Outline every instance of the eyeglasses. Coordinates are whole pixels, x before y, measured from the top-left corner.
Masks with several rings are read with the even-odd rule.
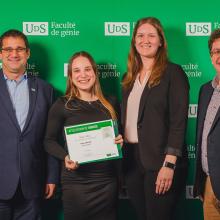
[[[211,56],[215,55],[216,56],[220,56],[220,49],[216,49],[212,51],[211,52]]]
[[[16,53],[22,54],[23,53],[28,50],[26,49],[28,48],[20,47],[14,49],[14,48],[7,47],[9,48],[1,48],[1,51],[5,52],[6,54],[10,54],[14,51],[16,51]]]

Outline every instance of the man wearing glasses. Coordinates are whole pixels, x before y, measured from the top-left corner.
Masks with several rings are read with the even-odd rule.
[[[58,162],[53,158],[44,152],[43,144],[44,134],[48,111],[53,99],[53,91],[52,87],[42,80],[33,76],[29,76],[26,71],[27,61],[30,55],[30,50],[27,38],[23,33],[17,30],[9,30],[1,35],[0,40],[0,58],[2,62],[2,69],[0,69],[0,220],[37,220],[41,218],[41,205],[43,194],[47,198],[51,197],[55,188],[55,184],[58,180]]]
[[[220,220],[220,29],[216,29],[218,30],[213,31],[209,39],[208,45],[212,63],[216,71],[216,75],[213,80],[203,85],[200,90],[198,107],[197,126],[197,149],[196,172],[194,190],[194,196],[199,196],[203,202],[204,220]]]

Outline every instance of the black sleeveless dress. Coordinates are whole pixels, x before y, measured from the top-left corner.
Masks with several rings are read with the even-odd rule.
[[[64,163],[62,163],[61,186],[62,184],[62,196],[64,211],[64,216],[65,220],[116,220],[117,189],[116,160],[111,161],[97,162],[81,165],[80,165],[78,169],[73,171],[69,171],[65,169]],[[87,102],[82,100],[76,99],[72,101],[71,106],[73,109],[69,110],[65,108],[65,104],[66,100],[63,98],[59,98],[52,107],[49,113],[47,129],[45,141],[45,148],[50,154],[62,160],[62,162],[67,154],[66,146],[62,147],[59,142],[59,138],[63,132],[64,126],[68,126],[111,119],[109,114],[99,100],[91,102]]]

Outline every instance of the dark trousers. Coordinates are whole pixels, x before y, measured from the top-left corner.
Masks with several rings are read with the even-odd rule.
[[[0,220],[40,220],[41,218],[41,199],[39,198],[29,200],[24,198],[21,188],[20,184],[18,184],[18,187],[15,194],[12,199],[6,200],[1,200],[0,198]]]
[[[144,170],[139,158],[138,144],[132,144],[124,147],[132,148],[132,155],[127,156],[123,159],[128,160],[125,164],[128,164],[125,168],[125,177],[128,193],[131,203],[135,209],[139,220],[169,220],[173,219],[173,215],[175,212],[175,207],[181,192],[184,186],[186,177],[186,168],[184,173],[177,169],[176,168],[172,186],[169,191],[162,195],[155,194],[156,187],[155,183],[158,175],[158,171],[148,171]]]

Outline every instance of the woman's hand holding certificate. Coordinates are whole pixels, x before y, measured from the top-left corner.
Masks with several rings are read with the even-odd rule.
[[[65,127],[65,132],[67,144],[68,151],[71,161],[78,161],[79,164],[86,163],[94,162],[103,160],[118,159],[122,157],[121,147],[123,142],[122,135],[115,136],[115,130],[117,134],[117,126],[115,121],[111,120],[104,120],[106,121],[101,121]]]
[[[67,170],[74,170],[78,168],[79,166],[78,162],[76,160],[75,162],[71,160],[70,159],[68,154],[65,158],[64,163],[65,161],[65,166]]]

